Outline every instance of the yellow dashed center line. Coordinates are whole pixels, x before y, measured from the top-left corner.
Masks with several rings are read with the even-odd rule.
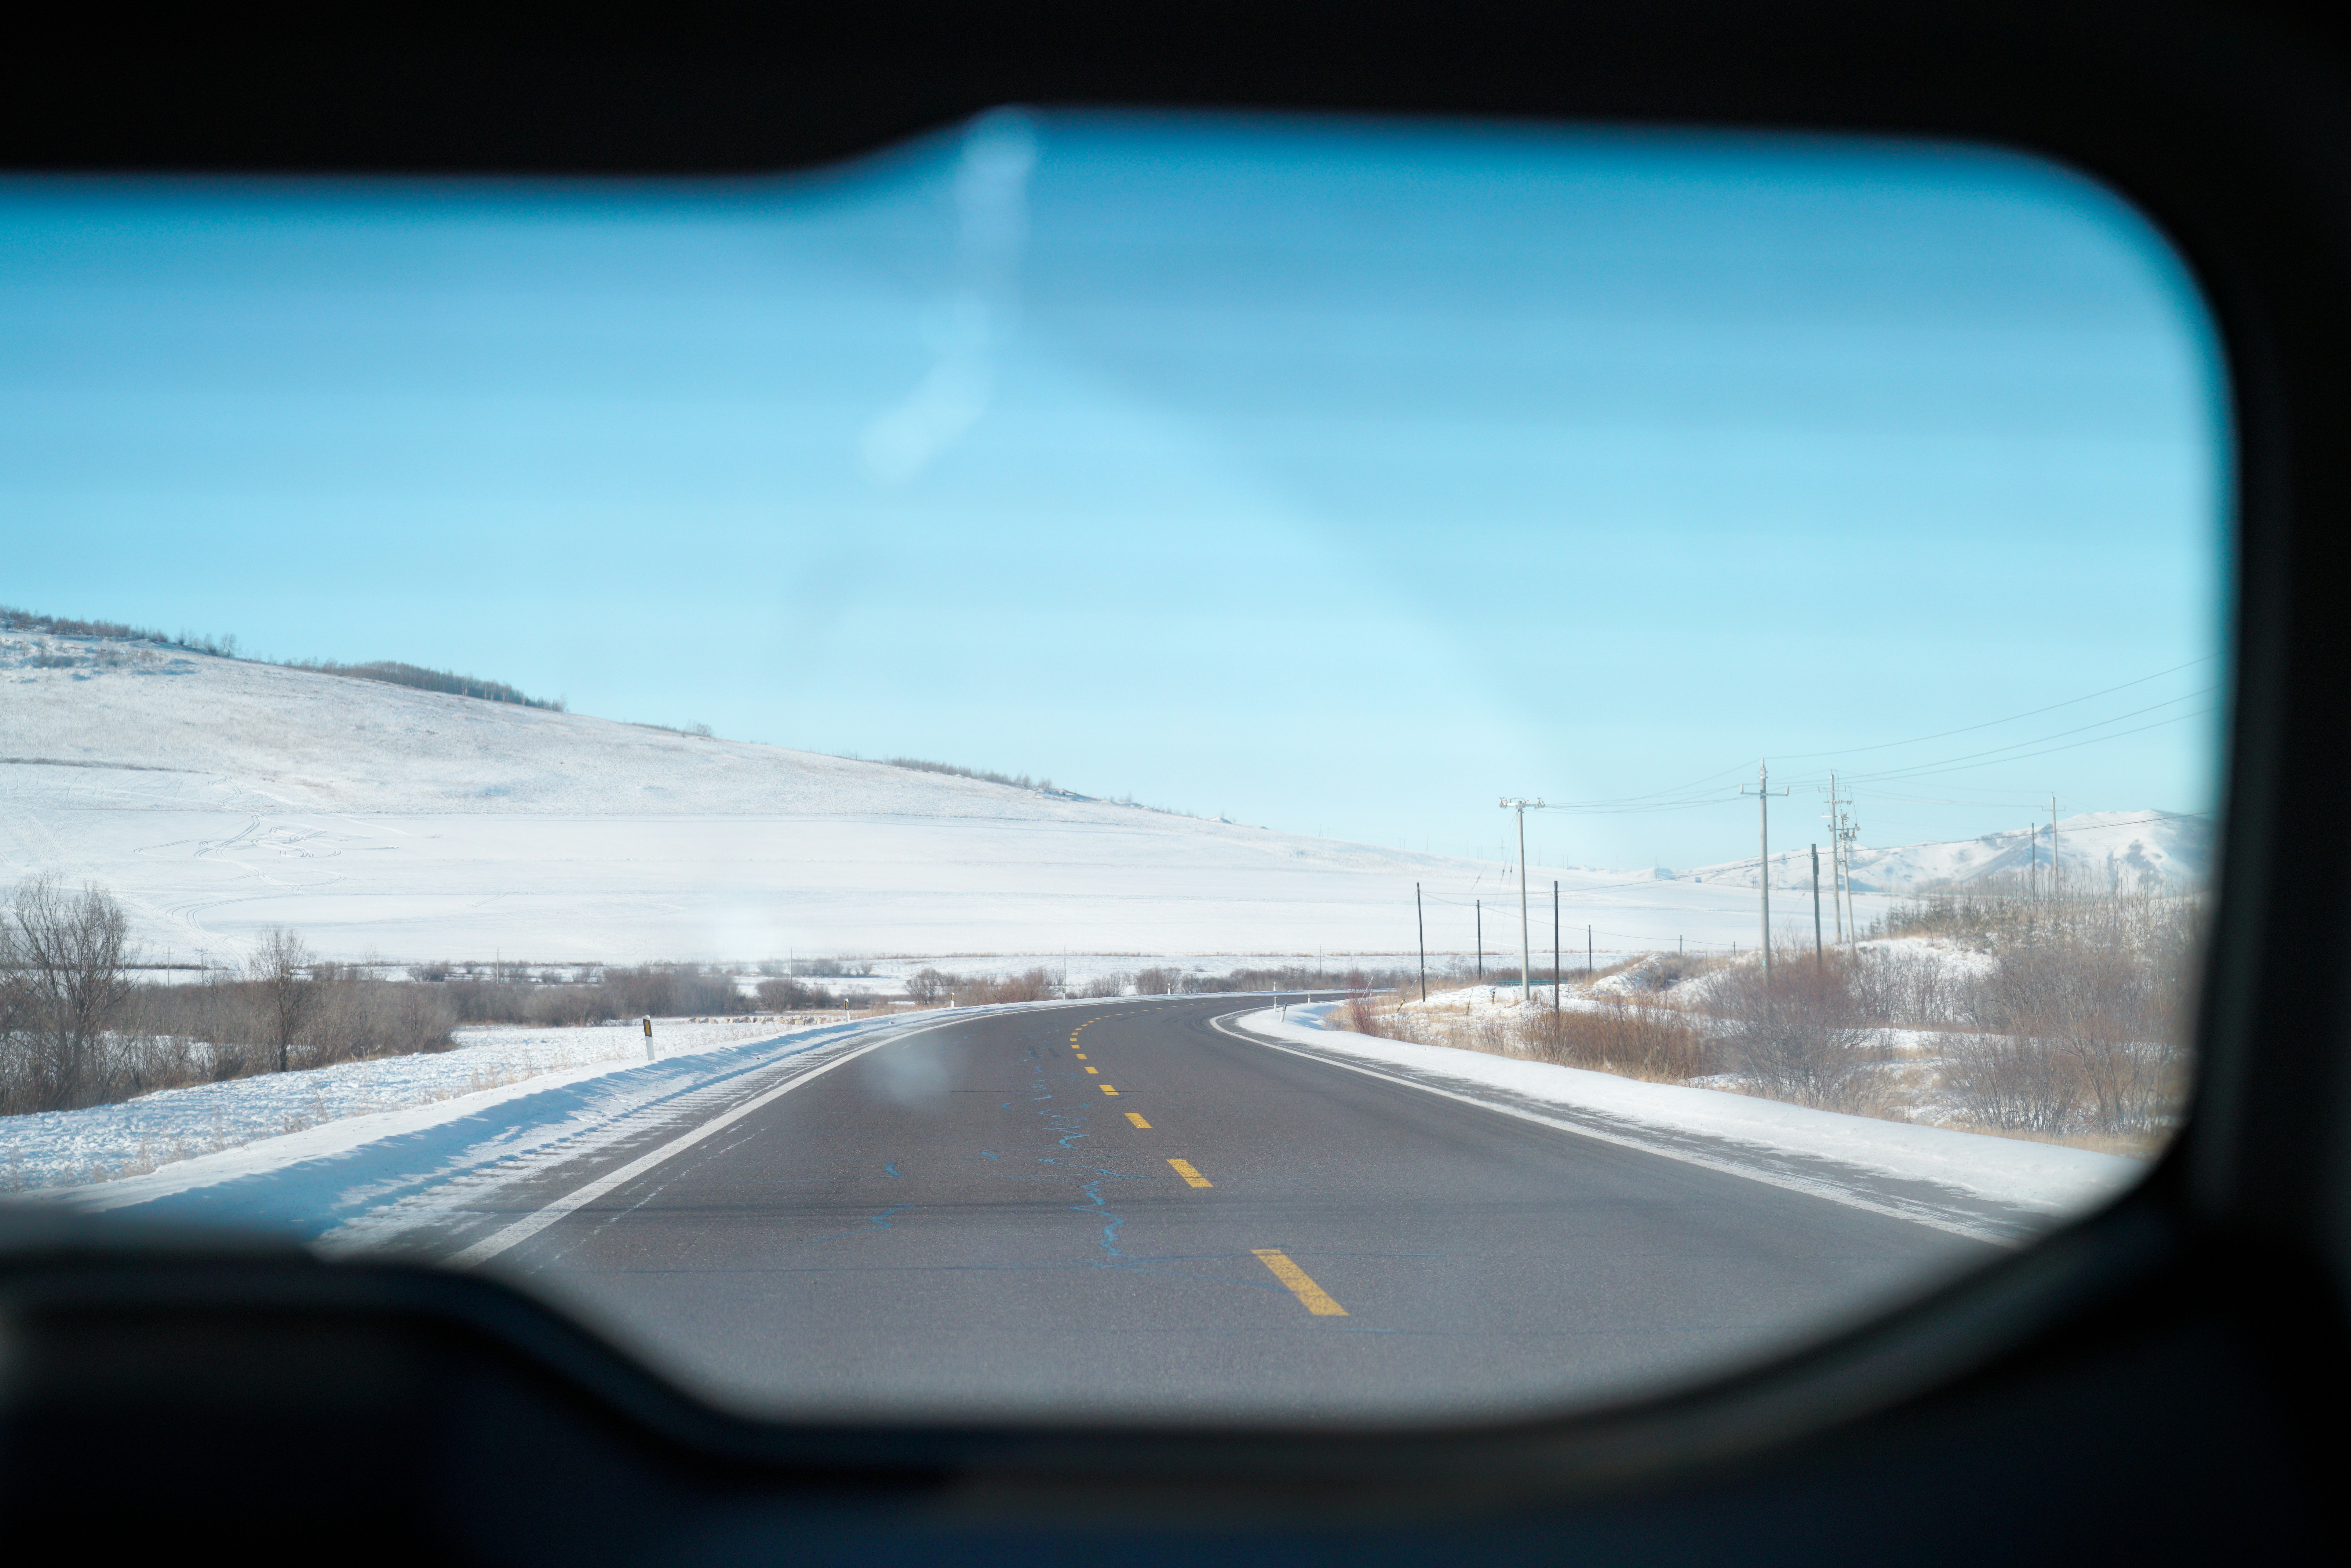
[[[1095,1066],[1088,1065],[1084,1070],[1087,1074],[1098,1074],[1099,1070]]]
[[[1139,1113],[1128,1112],[1125,1116],[1135,1127],[1144,1130],[1151,1130],[1151,1125]]]
[[[1099,1086],[1105,1095],[1115,1097],[1118,1092],[1113,1086],[1105,1083]]]
[[[1288,1290],[1296,1296],[1313,1316],[1349,1315],[1344,1309],[1295,1263],[1278,1249],[1257,1249],[1252,1251]]]
[[[1172,1158],[1167,1162],[1185,1181],[1189,1186],[1196,1188],[1209,1188],[1214,1185],[1202,1176],[1188,1161],[1179,1158]]]

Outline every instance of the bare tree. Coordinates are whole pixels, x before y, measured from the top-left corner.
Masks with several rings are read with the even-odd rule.
[[[1167,967],[1150,967],[1138,971],[1135,977],[1136,995],[1175,994],[1178,990],[1181,978],[1181,970]]]
[[[107,1030],[129,995],[127,920],[119,904],[104,890],[91,885],[69,894],[49,876],[37,876],[19,885],[0,937],[0,970],[5,973],[7,1037],[13,1046],[6,1087],[9,1099],[26,1110],[56,1110],[99,1103],[108,1097],[111,1072]]]
[[[927,967],[906,977],[904,984],[908,996],[920,1006],[927,1007],[951,999],[953,990],[958,982],[958,977]]]
[[[275,1049],[277,1072],[289,1069],[291,1046],[311,1015],[317,996],[310,977],[304,972],[313,961],[299,934],[283,926],[273,926],[264,934],[261,945],[248,962],[247,972],[262,994],[264,1025],[269,1034],[266,1043]]]

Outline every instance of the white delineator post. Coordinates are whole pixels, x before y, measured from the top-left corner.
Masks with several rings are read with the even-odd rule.
[[[646,1061],[655,1061],[655,1051],[652,1020],[649,1015],[643,1019],[643,1029]]]

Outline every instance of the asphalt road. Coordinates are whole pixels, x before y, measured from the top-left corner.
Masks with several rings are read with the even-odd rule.
[[[1188,1419],[1462,1416],[1605,1398],[1709,1375],[1881,1307],[1996,1250],[1942,1230],[1564,1132],[1238,1040],[1210,1025],[1244,1009],[1232,998],[1148,998],[976,1016],[872,1050],[804,1082],[502,1251],[489,1266],[578,1312],[687,1384],[729,1403],[774,1411],[1000,1416],[1065,1413]],[[514,1194],[508,1216],[580,1182],[573,1170],[544,1192]]]

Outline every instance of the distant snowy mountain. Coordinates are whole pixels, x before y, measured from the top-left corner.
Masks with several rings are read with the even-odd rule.
[[[538,963],[833,954],[1410,954],[1424,929],[1432,954],[1469,953],[1477,938],[1476,901],[1496,899],[1500,865],[1290,834],[945,773],[726,740],[127,641],[0,632],[0,885],[34,872],[113,888],[155,955],[239,956],[269,925],[292,925],[331,958],[519,957]],[[1593,926],[1598,952],[1747,940],[1750,903],[1733,889],[1572,868],[1532,868],[1563,886],[1567,924]]]
[[[2088,813],[2060,820],[2056,838],[2064,886],[2077,892],[2165,892],[2199,884],[2210,875],[2215,830],[2210,817],[2146,810]],[[1879,848],[1855,846],[1851,865],[1852,884],[1856,892],[1899,894],[1947,888],[2022,885],[2027,874],[2048,875],[2051,839],[2044,824],[2037,835],[2023,829],[1960,841]],[[1677,873],[1708,885],[1755,887],[1757,862],[1752,857]],[[1772,887],[1810,888],[1809,850],[1799,848],[1772,855]]]

